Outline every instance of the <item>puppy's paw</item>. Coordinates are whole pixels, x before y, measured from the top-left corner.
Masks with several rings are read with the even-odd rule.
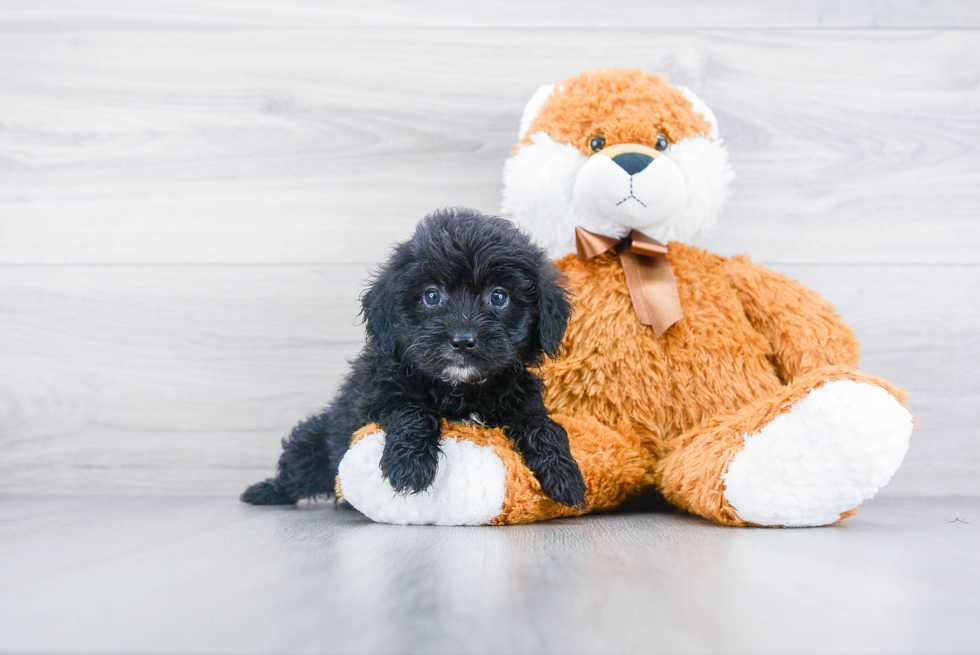
[[[434,480],[438,471],[439,453],[438,443],[427,440],[415,440],[411,441],[394,439],[389,435],[386,441],[380,464],[382,475],[396,492],[417,494],[429,488]]]
[[[575,460],[569,456],[549,463],[541,472],[535,474],[541,486],[543,493],[555,502],[577,510],[586,510],[586,486],[580,470]]]
[[[530,421],[510,430],[510,435],[522,456],[541,486],[541,491],[554,502],[576,510],[586,510],[586,486],[580,468],[571,454],[568,437],[564,427],[552,420],[545,417],[545,421],[537,422]]]

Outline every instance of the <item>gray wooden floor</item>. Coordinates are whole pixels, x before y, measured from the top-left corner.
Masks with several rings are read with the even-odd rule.
[[[400,527],[372,523],[356,512],[322,504],[286,509],[248,507],[229,498],[57,497],[0,497],[0,651],[81,653],[516,652],[575,653],[817,653],[963,653],[980,651],[980,499],[876,499],[844,525],[804,530],[731,529],[676,514],[620,514],[501,528]]]

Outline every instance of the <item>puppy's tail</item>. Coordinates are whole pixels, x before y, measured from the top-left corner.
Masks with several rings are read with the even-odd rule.
[[[329,436],[329,412],[324,412],[309,418],[295,426],[288,437],[282,440],[283,451],[278,464],[278,475],[250,486],[240,497],[241,502],[257,505],[288,505],[296,503],[299,499],[333,494],[338,462],[332,461],[328,440]]]
[[[279,476],[274,478],[269,478],[261,482],[251,485],[241,494],[240,499],[243,502],[255,505],[291,505],[296,503],[298,498],[285,489],[283,484]]]

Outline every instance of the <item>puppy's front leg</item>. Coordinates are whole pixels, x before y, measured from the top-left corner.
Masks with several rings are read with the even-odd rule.
[[[563,505],[584,510],[586,488],[582,474],[577,463],[571,455],[567,433],[563,427],[549,418],[543,411],[522,416],[509,427],[508,435],[514,442],[515,448],[521,455],[541,485],[542,491],[554,501]]]
[[[425,490],[432,484],[438,470],[439,446],[441,434],[441,422],[438,417],[421,407],[407,406],[384,414],[379,422],[386,434],[385,444],[380,464],[383,477],[389,482],[395,491],[417,493]]]

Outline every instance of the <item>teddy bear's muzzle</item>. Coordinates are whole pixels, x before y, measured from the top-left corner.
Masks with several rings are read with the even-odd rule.
[[[582,214],[593,222],[585,228],[610,236],[621,237],[631,229],[651,232],[679,213],[686,204],[688,193],[684,176],[669,155],[639,144],[617,144],[592,155],[578,173],[573,192],[574,201]],[[611,223],[619,228],[610,231]]]

